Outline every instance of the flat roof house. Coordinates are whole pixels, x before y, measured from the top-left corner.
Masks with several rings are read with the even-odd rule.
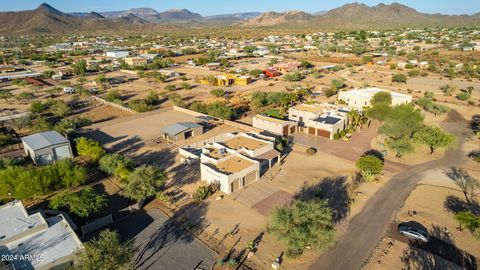
[[[371,101],[373,97],[376,93],[383,92],[389,92],[392,97],[392,106],[403,104],[407,104],[412,102],[412,96],[378,88],[366,88],[364,89],[357,89],[349,91],[340,91],[338,95],[338,99],[347,102],[348,106],[354,108],[361,109],[366,106],[371,106]]]
[[[124,58],[128,56],[129,55],[129,51],[107,51],[106,54],[107,57],[118,58]]]
[[[43,165],[48,164],[61,159],[73,157],[70,141],[57,132],[55,131],[46,131],[48,132],[43,132],[24,137],[22,137],[22,143],[24,148],[25,154],[31,158],[35,164],[39,165]]]
[[[180,149],[180,154],[183,156],[200,160],[201,179],[209,183],[218,182],[222,191],[227,194],[233,193],[258,180],[263,173],[280,161],[280,153],[274,149],[275,138],[265,136],[255,133],[242,133],[238,134],[226,133],[217,141],[206,143],[201,149],[188,149],[184,148]]]
[[[317,103],[315,104],[300,104],[290,108],[289,111],[289,120],[295,121],[299,123],[299,131],[313,135],[333,139],[334,134],[346,129],[348,124],[348,119],[347,115],[349,110],[338,106],[326,103]]]
[[[176,142],[177,141],[182,141],[187,139],[193,136],[195,136],[203,134],[203,126],[199,124],[191,122],[183,122],[179,123],[176,123],[167,127],[162,130],[163,137],[168,140]]]
[[[135,57],[125,57],[124,59],[125,63],[131,66],[147,65],[147,58]]]
[[[291,135],[296,132],[298,126],[297,122],[293,121],[284,120],[267,116],[260,114],[258,114],[253,117],[252,122],[253,127],[260,129],[273,134],[283,136],[287,136]]]
[[[29,215],[20,201],[14,201],[0,206],[0,255],[2,259],[1,269],[30,270],[62,269],[70,265],[76,255],[84,250],[84,246],[62,214],[52,217],[46,218],[39,212]]]

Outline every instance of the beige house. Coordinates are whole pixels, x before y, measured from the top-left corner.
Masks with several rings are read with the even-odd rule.
[[[275,138],[265,136],[255,133],[247,133],[233,134],[229,133],[224,135],[221,140],[205,144],[201,149],[181,148],[180,153],[183,160],[187,160],[195,159],[200,161],[201,179],[208,183],[219,182],[221,191],[227,194],[233,193],[258,180],[260,176],[274,165],[280,161],[280,153],[274,149]]]
[[[391,91],[378,88],[366,88],[364,89],[357,89],[349,91],[343,91],[339,92],[338,97],[339,100],[343,100],[347,103],[349,107],[360,109],[367,106],[371,106],[371,101],[373,97],[376,93],[383,92],[389,92],[392,97],[392,106],[403,104],[407,104],[412,102],[412,96]]]
[[[298,125],[297,122],[293,121],[284,120],[263,115],[258,114],[253,117],[252,122],[253,127],[263,130],[276,135],[287,136],[291,135],[295,133]]]
[[[126,57],[124,60],[127,65],[133,66],[146,65],[148,60],[147,58],[137,57]]]
[[[289,111],[289,120],[298,122],[298,130],[312,135],[333,139],[334,134],[346,129],[348,124],[348,119],[347,115],[349,110],[332,104],[324,103],[317,103],[315,104],[300,104],[290,108]]]

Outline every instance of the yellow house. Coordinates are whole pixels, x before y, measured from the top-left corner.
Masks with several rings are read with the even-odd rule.
[[[249,76],[239,76],[241,77],[237,77],[235,81],[235,84],[240,85],[247,85],[251,83],[251,77]]]
[[[238,85],[247,85],[251,83],[251,77],[249,76],[239,76],[234,74],[226,73],[224,74],[215,76],[214,79],[210,79],[207,77],[199,78],[195,79],[200,83],[206,85],[214,86],[227,87],[235,84]]]

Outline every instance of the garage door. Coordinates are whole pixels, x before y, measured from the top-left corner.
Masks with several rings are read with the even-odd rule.
[[[326,138],[330,138],[330,132],[325,130],[317,129],[317,136],[325,137]]]
[[[230,185],[230,192],[234,192],[239,190],[240,188],[240,179],[237,179],[233,181]]]
[[[54,152],[57,160],[66,158],[70,158],[70,154],[69,147],[67,145],[63,146],[54,148]]]
[[[256,181],[256,172],[253,172],[251,173],[246,176],[245,177],[245,185],[247,185],[255,181]]]
[[[46,154],[42,155],[39,155],[37,158],[37,162],[39,165],[43,165],[51,163],[53,160],[52,155],[50,154]]]
[[[312,127],[309,127],[308,129],[308,133],[314,135],[316,134],[316,129]]]

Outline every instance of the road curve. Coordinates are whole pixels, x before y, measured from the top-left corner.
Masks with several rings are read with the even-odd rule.
[[[360,269],[387,230],[389,225],[397,211],[401,208],[404,202],[414,187],[422,178],[422,174],[427,170],[439,168],[445,168],[456,165],[459,165],[464,157],[462,146],[468,133],[467,123],[458,112],[452,110],[449,114],[447,120],[444,124],[444,128],[457,136],[459,144],[459,148],[447,150],[443,158],[414,166],[394,176],[369,200],[360,213],[354,216],[349,223],[346,233],[342,235],[331,249],[323,253],[309,269],[314,270],[351,270]]]

